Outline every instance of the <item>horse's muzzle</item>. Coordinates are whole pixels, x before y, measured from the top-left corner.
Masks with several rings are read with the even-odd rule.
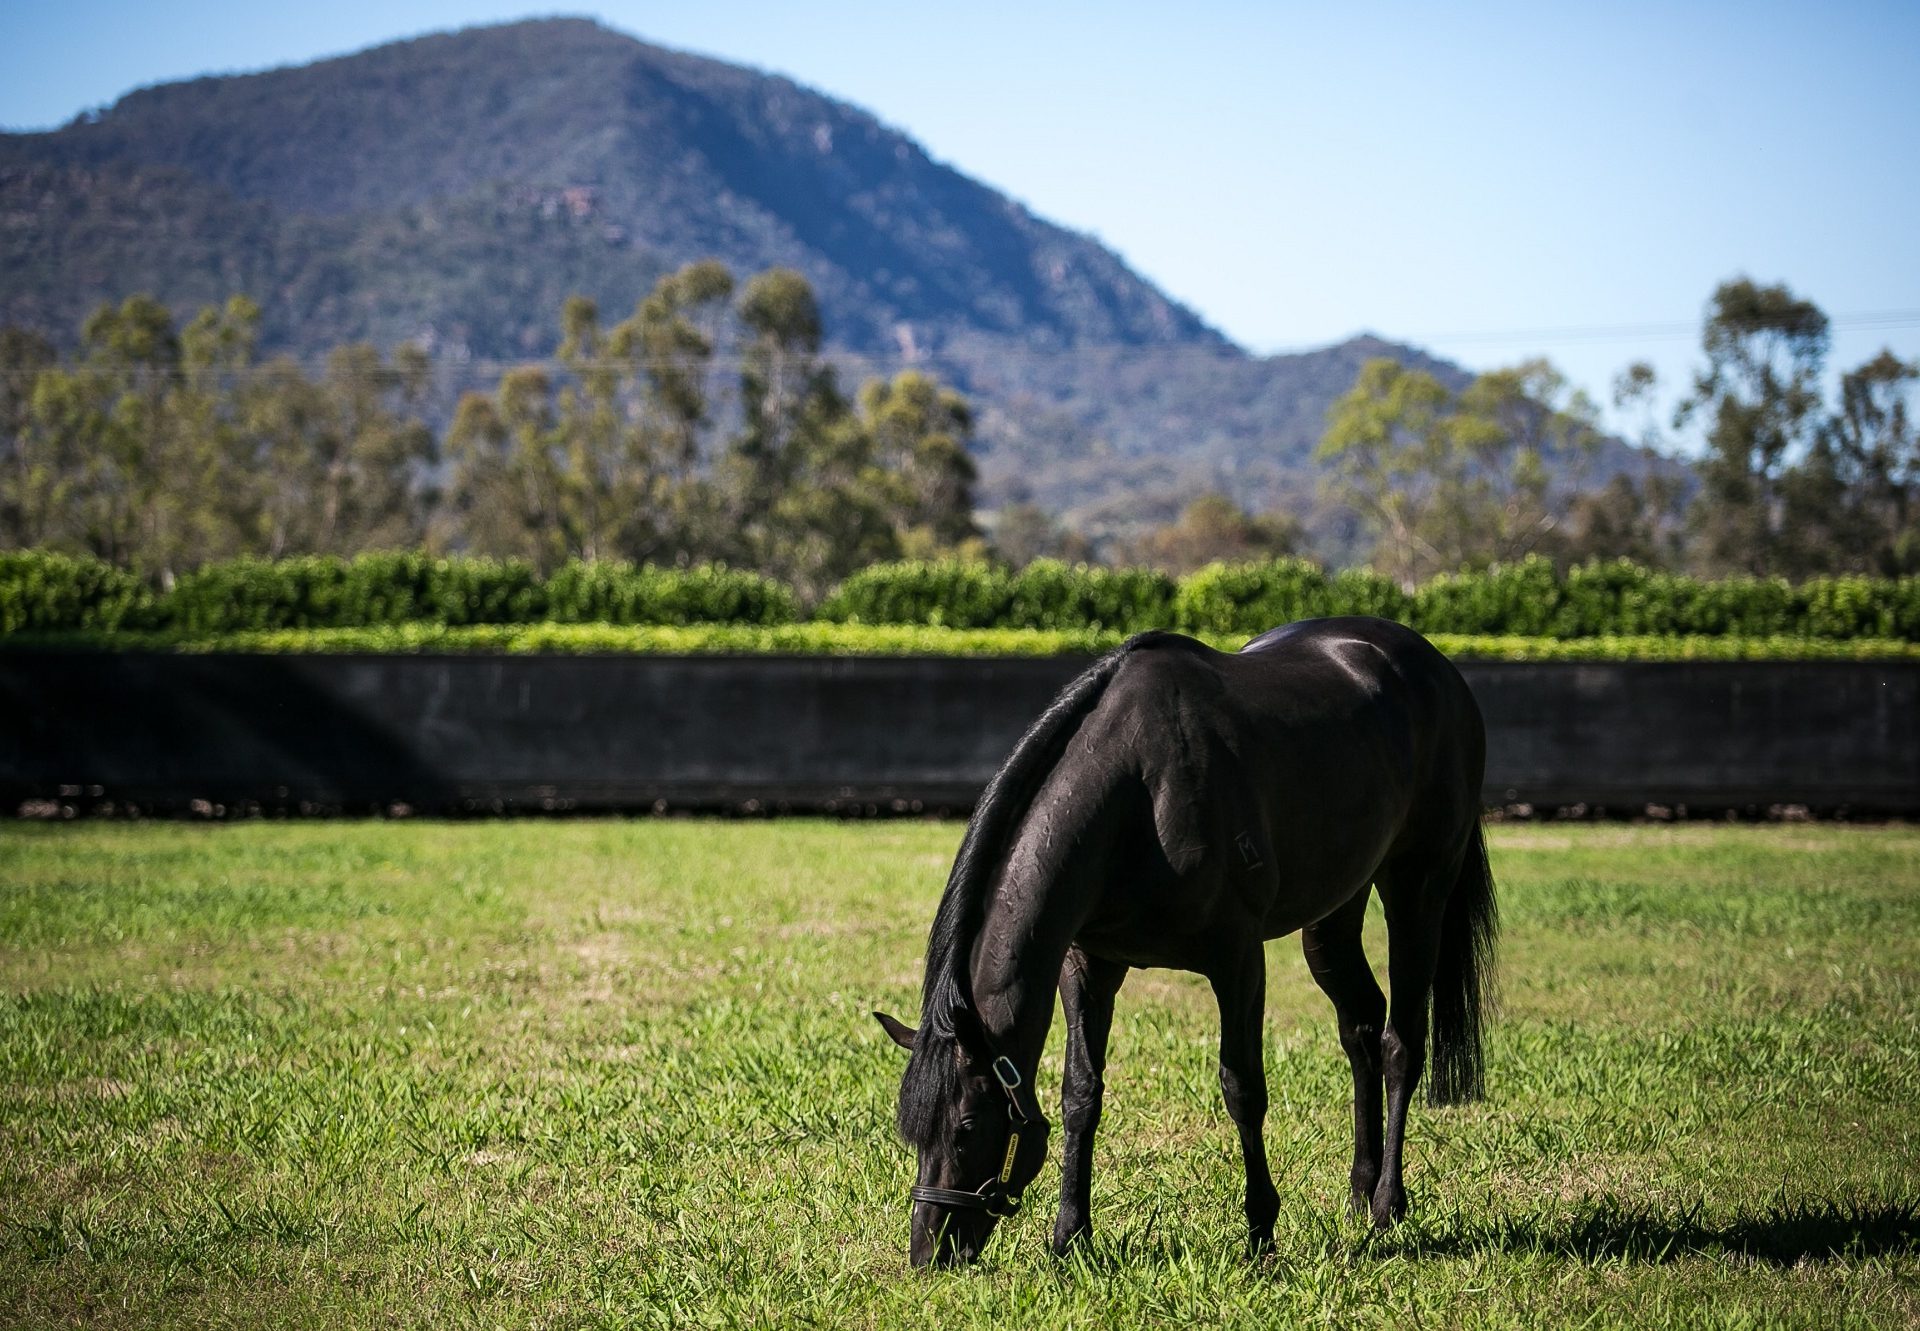
[[[925,1202],[914,1205],[910,1247],[910,1262],[915,1267],[951,1268],[969,1265],[978,1260],[996,1224],[996,1217],[976,1209],[952,1209]]]

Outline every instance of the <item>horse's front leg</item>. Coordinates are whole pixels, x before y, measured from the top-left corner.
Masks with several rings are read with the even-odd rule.
[[[1251,1251],[1258,1253],[1270,1248],[1279,1207],[1278,1196],[1270,1175],[1263,1139],[1263,1125],[1268,1102],[1264,1065],[1263,1027],[1265,971],[1264,952],[1258,940],[1241,948],[1209,977],[1219,1003],[1222,1023],[1219,1059],[1220,1080],[1227,1110],[1238,1130],[1247,1180],[1245,1206]]]
[[[1053,1251],[1064,1256],[1074,1243],[1091,1233],[1090,1188],[1094,1139],[1103,1104],[1103,1075],[1115,997],[1127,971],[1126,965],[1087,956],[1076,946],[1068,951],[1058,983],[1067,1032],[1066,1073],[1063,1083],[1063,1155],[1060,1205],[1053,1236]]]

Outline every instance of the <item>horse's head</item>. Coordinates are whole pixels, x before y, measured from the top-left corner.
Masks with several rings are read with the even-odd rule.
[[[998,1220],[1017,1211],[1021,1196],[1045,1162],[1048,1128],[1030,1088],[1009,1059],[994,1055],[977,1028],[945,1037],[916,1031],[883,1013],[874,1014],[888,1036],[912,1054],[902,1084],[898,1120],[901,1133],[918,1151],[917,1184],[909,1191],[913,1201],[910,1258],[914,1266],[963,1264],[977,1259]]]

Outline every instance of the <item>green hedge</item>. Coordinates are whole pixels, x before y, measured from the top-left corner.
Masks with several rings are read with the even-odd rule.
[[[101,562],[36,551],[0,552],[0,633],[78,629],[99,630],[148,627],[152,624],[150,595],[137,577]]]
[[[1041,559],[1027,566],[1012,579],[1008,614],[1002,622],[1004,627],[1048,630],[1088,628],[1130,633],[1171,624],[1177,584],[1171,577],[1149,568],[1108,569]]]
[[[816,618],[832,623],[914,625],[960,628],[1100,629],[1131,632],[1173,624],[1176,585],[1168,575],[1144,568],[1112,569],[1040,559],[1018,572],[982,563],[912,561],[874,565],[847,578],[821,607]]]
[[[681,626],[541,623],[455,626],[418,622],[352,628],[270,629],[201,634],[172,630],[88,630],[16,633],[0,640],[0,650],[93,650],[261,653],[273,654],[360,653],[650,654],[655,655],[904,655],[1018,657],[1097,654],[1120,644],[1128,634],[1107,629],[956,629],[933,626],[815,622],[777,625],[699,624]],[[1433,634],[1434,645],[1455,659],[1632,661],[1785,660],[1920,661],[1920,644],[1879,639],[1827,640],[1795,637],[1669,636],[1611,636],[1574,639]],[[1226,652],[1242,647],[1247,635],[1201,634],[1202,639]]]
[[[1013,575],[1001,567],[980,563],[910,561],[875,565],[852,574],[832,592],[818,610],[816,618],[832,623],[911,625],[975,628],[1003,626],[1011,604]]]
[[[351,627],[424,621],[458,625],[541,622],[547,614],[545,590],[532,567],[521,562],[474,559],[438,559],[415,553],[369,554],[352,559],[304,557],[274,561],[243,559],[213,564],[184,576],[154,604],[157,624],[197,632],[280,628]]]
[[[345,628],[421,623],[457,626],[597,621],[617,624],[784,623],[795,617],[792,593],[785,586],[759,575],[721,568],[663,569],[616,562],[566,565],[543,581],[530,565],[513,561],[437,558],[417,553],[380,553],[349,559],[303,557],[274,561],[246,558],[212,564],[180,577],[168,592],[151,596],[134,577],[99,562],[37,552],[0,555],[0,632],[138,628],[209,634],[280,629]]]
[[[1369,570],[1349,570],[1330,577],[1310,562],[1289,559],[1250,565],[1213,565],[1182,580],[1177,599],[1177,624],[1191,631],[1254,633],[1289,620],[1322,615],[1369,614],[1401,620],[1428,634],[1498,635],[1558,639],[1612,636],[1670,636],[1789,637],[1841,641],[1858,638],[1920,641],[1920,579],[1819,578],[1794,586],[1781,579],[1737,578],[1710,581],[1650,570],[1622,561],[1577,567],[1561,576],[1546,559],[1535,558],[1485,571],[1437,576],[1409,594]]]
[[[556,571],[546,582],[547,620],[557,623],[602,623],[620,625],[753,624],[770,625],[790,623],[797,617],[793,594],[786,586],[759,574],[716,566],[681,570],[633,565],[624,561],[574,562]]]
[[[1176,597],[1174,624],[1190,632],[1256,634],[1293,620],[1334,615],[1370,615],[1411,623],[1416,600],[1390,580],[1368,569],[1350,569],[1330,576],[1317,565],[1301,559],[1285,558],[1265,563],[1231,565],[1215,563],[1182,579]]]
[[[964,629],[1020,629],[1120,634],[1160,626],[1231,639],[1309,616],[1366,614],[1401,620],[1432,636],[1465,634],[1568,640],[1613,637],[1702,637],[1920,641],[1920,579],[1823,578],[1795,586],[1778,579],[1699,580],[1618,562],[1584,566],[1559,575],[1544,558],[1433,579],[1411,592],[1366,569],[1328,573],[1305,560],[1283,559],[1263,563],[1209,566],[1178,581],[1144,569],[1107,569],[1040,561],[1017,573],[982,563],[914,562],[878,565],[852,575],[832,593],[814,617],[824,623]],[[95,561],[27,551],[0,556],[0,632],[153,629],[193,634],[426,623],[452,626],[604,623],[618,625],[789,624],[798,616],[791,590],[761,575],[722,568],[664,569],[616,562],[570,563],[543,580],[528,564],[400,553],[341,559],[238,560],[206,566],[155,596],[130,575]]]

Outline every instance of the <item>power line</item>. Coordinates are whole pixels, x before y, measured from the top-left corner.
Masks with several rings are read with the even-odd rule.
[[[978,373],[1028,364],[1057,364],[1079,360],[1093,362],[1200,360],[1233,366],[1331,351],[1352,339],[1257,353],[1227,345],[1096,343],[1049,347],[997,342],[976,350],[965,347],[890,351],[825,348],[817,355],[820,366],[848,370],[908,369],[948,367]],[[456,379],[496,378],[514,370],[535,369],[574,374],[581,370],[670,371],[704,375],[741,372],[756,360],[742,353],[725,351],[694,362],[670,358],[601,358],[569,364],[552,355],[512,359],[428,355],[432,375]],[[1576,325],[1505,330],[1474,330],[1382,336],[1380,341],[1407,347],[1666,339],[1697,336],[1700,323],[1672,321],[1606,325]],[[297,357],[282,354],[242,366],[207,371],[212,377],[230,379],[286,374],[288,366],[313,379],[356,382],[391,379],[399,373],[391,364],[379,371],[344,373],[329,369],[326,355]],[[1895,331],[1920,327],[1920,308],[1838,314],[1828,318],[1830,331]],[[17,361],[0,365],[0,374],[47,368]]]
[[[1553,342],[1628,339],[1659,339],[1696,336],[1700,330],[1699,322],[1674,322],[1578,326],[1499,331],[1491,330],[1413,334],[1399,340],[1416,343],[1497,343],[1534,341]],[[1827,322],[1831,331],[1889,331],[1920,326],[1920,308],[1856,313],[1830,316]]]

